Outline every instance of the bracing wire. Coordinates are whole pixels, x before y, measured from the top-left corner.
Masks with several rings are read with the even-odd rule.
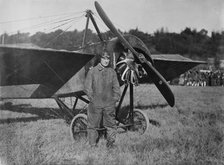
[[[63,19],[61,18],[56,18],[50,21],[46,21],[41,23],[26,27],[25,27],[21,29],[20,30],[20,31],[28,29],[38,29],[38,28],[40,29],[44,27],[46,27],[46,29],[48,29],[52,28],[49,26],[52,26],[58,23],[65,22],[70,20],[74,20],[78,19],[77,20],[83,17],[84,14],[82,14],[82,15],[74,17],[69,16],[71,17],[66,16],[68,17],[63,17]],[[10,33],[7,33],[10,35],[15,33],[19,31],[17,30],[18,31],[14,31]],[[48,28],[47,27],[48,25]]]
[[[65,25],[66,25],[71,22],[72,22],[70,19],[69,21],[56,26],[48,30],[51,30],[49,31],[57,29],[64,26]]]
[[[54,30],[67,24],[71,22],[74,22],[76,20],[74,19],[69,19],[65,21],[62,22],[66,22],[65,23],[58,25],[48,30],[51,30],[49,31]],[[82,15],[80,18],[83,17]]]
[[[68,23],[71,21],[76,22],[74,21],[79,21],[82,17],[83,19],[84,14],[81,15],[77,17],[74,17],[66,19],[53,22],[52,22],[47,25],[49,26],[44,29],[45,33],[47,31],[53,30],[51,29],[56,29],[58,25],[59,27],[61,26],[56,24],[59,23],[65,22],[66,25],[66,21]],[[52,27],[53,26],[55,27]]]
[[[52,17],[65,15],[72,14],[84,13],[86,11],[81,11],[77,12],[69,12],[53,15],[43,16],[28,18],[15,20],[5,21],[1,21],[0,24],[4,24],[18,22],[28,21],[33,20],[40,19],[51,18]]]
[[[67,29],[70,29],[73,25],[74,24],[70,24],[67,28],[66,26],[66,29],[53,38],[52,40],[48,41],[46,45],[44,46],[46,47],[52,42],[57,39],[57,38],[63,34],[67,31],[69,30]],[[70,21],[69,23],[73,23],[75,21]],[[66,24],[62,24],[64,25],[59,26],[61,27]],[[58,27],[57,26],[57,28],[58,28]],[[67,22],[66,25],[67,23],[68,24]]]
[[[34,27],[37,26],[46,25],[44,26],[49,25],[59,23],[67,21],[72,20],[76,18],[79,18],[77,17],[71,17],[73,18],[68,18],[61,20],[57,20],[50,22],[46,22],[36,25],[32,26]]]

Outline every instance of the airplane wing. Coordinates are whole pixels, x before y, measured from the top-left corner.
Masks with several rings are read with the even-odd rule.
[[[195,61],[177,54],[170,54],[172,55],[166,54],[160,54],[158,55],[152,55],[152,59],[153,57],[155,67],[166,80],[169,81],[175,78],[189,70],[194,67],[200,64],[205,64],[205,62],[203,61]]]
[[[19,98],[23,97],[38,98],[49,98],[61,87],[75,74],[89,61],[95,56],[93,54],[89,54],[78,52],[69,51],[61,50],[48,49],[38,48],[26,48],[7,46],[2,45],[0,48],[0,86],[4,86],[0,88],[0,98]],[[18,90],[10,90],[14,88]]]

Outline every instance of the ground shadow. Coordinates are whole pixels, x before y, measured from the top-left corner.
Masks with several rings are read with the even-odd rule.
[[[29,104],[24,104],[14,105],[10,102],[8,102],[2,105],[0,105],[0,110],[6,110],[14,112],[23,113],[27,113],[37,115],[44,118],[47,117],[56,117],[56,115],[54,111],[55,111],[59,110],[55,108],[41,108],[33,107]]]
[[[44,120],[53,119],[64,119],[68,125],[71,121],[74,116],[79,113],[83,113],[83,109],[75,109],[75,111],[71,111],[69,114],[65,109],[55,108],[47,108],[49,107],[43,108],[33,107],[29,104],[24,104],[14,105],[10,102],[7,102],[1,105],[0,106],[0,112],[1,110],[3,111],[5,110],[13,112],[22,113],[26,113],[34,115],[36,115],[37,116],[27,117],[17,117],[6,119],[0,119],[0,123],[19,122],[24,122],[35,121],[40,119]]]
[[[6,110],[8,111],[20,113],[28,113],[37,116],[27,117],[19,117],[3,119],[0,119],[0,124],[6,123],[21,122],[25,122],[36,121],[41,119],[44,120],[60,118],[56,113],[58,109],[48,108],[39,108],[33,107],[29,104],[24,104],[14,105],[10,102],[7,102],[7,103],[0,105],[0,111]]]
[[[43,118],[38,116],[33,116],[35,117],[18,117],[14,118],[0,119],[0,124],[6,124],[20,122],[28,122],[35,121],[39,120]],[[46,117],[44,118],[46,120],[49,119],[53,119],[55,118],[49,117],[48,118]]]
[[[134,108],[144,110],[151,109],[160,108],[164,108],[170,106],[166,103],[162,103],[164,104],[156,104],[144,105],[140,105],[134,106]],[[127,105],[122,107],[121,106],[120,111],[123,111],[127,109],[130,109],[130,105]]]
[[[143,110],[148,109],[162,108],[164,108],[170,106],[166,103],[162,103],[164,104],[157,104],[143,105],[139,105],[135,106],[135,108]]]

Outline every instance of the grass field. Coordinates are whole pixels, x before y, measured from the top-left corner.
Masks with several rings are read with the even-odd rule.
[[[169,107],[156,88],[152,85],[142,85],[134,89],[135,97],[135,107],[139,108],[145,111],[151,121],[157,121],[160,125],[150,125],[150,129],[146,134],[139,136],[134,133],[130,132],[118,135],[116,143],[117,147],[108,151],[105,146],[105,140],[101,139],[98,148],[90,148],[84,138],[80,141],[75,141],[70,137],[69,128],[63,120],[47,118],[42,115],[38,116],[33,113],[22,113],[9,111],[5,109],[0,110],[0,165],[9,165],[14,164],[18,165],[33,164],[101,164],[127,165],[170,164],[224,164],[224,87],[197,87],[171,86],[176,98],[176,104],[174,108]],[[124,101],[124,105],[128,105],[128,95]],[[42,101],[41,106],[50,104]],[[39,105],[36,102],[32,105]],[[39,111],[43,113],[43,108]]]

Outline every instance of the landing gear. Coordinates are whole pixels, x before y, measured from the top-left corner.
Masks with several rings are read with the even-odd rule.
[[[145,112],[139,109],[135,109],[134,106],[133,102],[134,102],[133,84],[129,83],[131,84],[126,84],[123,90],[122,95],[117,107],[116,108],[116,119],[118,122],[118,127],[122,128],[125,132],[128,131],[137,132],[137,134],[141,135],[145,133],[149,128],[149,120]],[[78,113],[72,120],[70,124],[70,133],[72,138],[76,140],[87,136],[87,117],[86,112],[84,113]],[[129,91],[130,106],[126,108],[121,108],[121,105],[123,101],[128,88],[129,86],[130,93]],[[98,128],[99,134],[106,130],[104,129],[106,128]],[[84,111],[85,110],[81,111],[84,112]]]
[[[72,138],[72,139],[79,140],[87,137],[87,115],[85,114],[77,114],[73,119],[71,122],[70,127],[70,134]],[[147,116],[145,112],[139,109],[134,109],[133,116],[133,125],[127,125],[127,127],[129,127],[131,131],[135,132],[140,135],[144,134],[149,128],[149,121]],[[125,127],[123,126],[122,126],[123,128]]]

